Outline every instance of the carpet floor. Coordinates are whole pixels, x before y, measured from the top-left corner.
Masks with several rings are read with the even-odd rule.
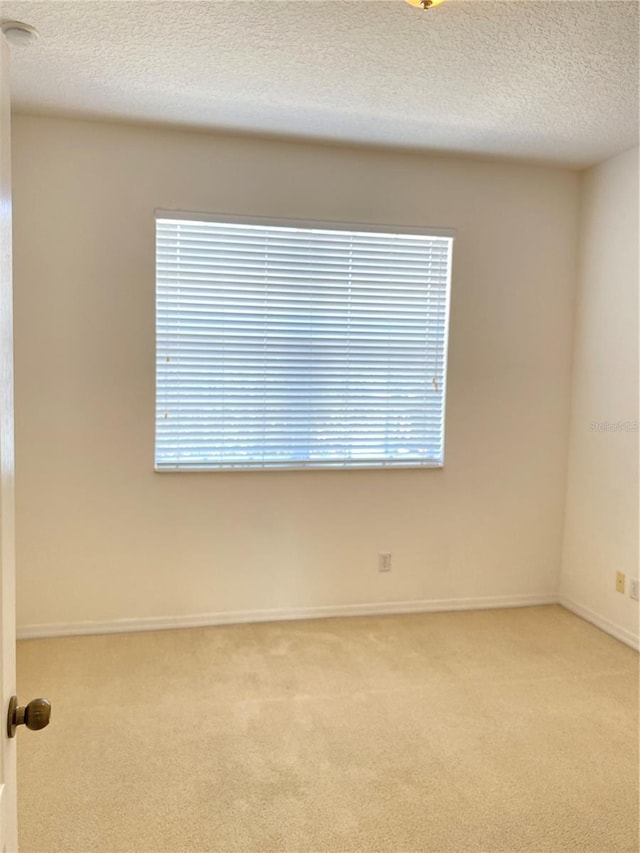
[[[317,620],[19,642],[18,656],[20,699],[46,695],[53,701],[52,725],[39,733],[19,732],[19,805],[21,853],[180,853],[270,853],[322,853],[422,851],[445,853],[544,851],[638,852],[638,654],[556,605],[524,609]]]

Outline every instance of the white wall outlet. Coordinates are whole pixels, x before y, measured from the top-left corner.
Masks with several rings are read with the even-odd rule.
[[[616,591],[623,594],[625,593],[625,585],[626,577],[624,573],[618,571],[616,574]]]
[[[390,572],[392,567],[392,555],[388,552],[383,553],[379,553],[378,568],[379,572]]]
[[[640,600],[640,579],[630,579],[629,586],[629,594],[630,598],[636,600],[636,601]]]

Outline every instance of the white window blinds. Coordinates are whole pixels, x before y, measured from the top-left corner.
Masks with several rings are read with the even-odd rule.
[[[324,227],[243,224],[167,217],[157,219],[156,242],[157,326],[156,397],[156,470],[180,470],[440,466],[443,462],[448,310],[452,237]]]

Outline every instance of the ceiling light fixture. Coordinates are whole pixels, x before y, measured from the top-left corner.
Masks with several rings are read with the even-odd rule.
[[[441,4],[444,0],[406,0],[404,1],[415,7],[424,9],[425,10],[436,7]]]
[[[31,46],[38,40],[39,35],[36,29],[32,26],[22,22],[9,20],[1,22],[0,27],[2,32],[9,43],[14,46]]]

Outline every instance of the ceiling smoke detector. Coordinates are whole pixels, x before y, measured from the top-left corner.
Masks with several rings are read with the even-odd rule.
[[[2,21],[0,25],[2,32],[9,43],[14,46],[24,47],[33,45],[38,40],[39,35],[35,27],[25,23],[17,21]]]

